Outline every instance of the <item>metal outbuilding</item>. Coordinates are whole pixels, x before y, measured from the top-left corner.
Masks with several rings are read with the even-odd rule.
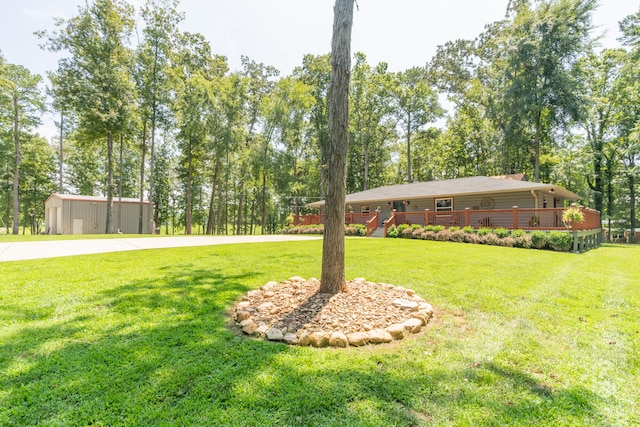
[[[107,199],[102,197],[62,194],[54,193],[45,201],[45,221],[47,234],[104,234],[106,225]],[[121,221],[122,227],[119,231],[125,234],[138,234],[140,200],[132,198],[122,198],[121,200],[114,198],[112,204],[114,230],[118,231],[119,218],[119,211],[121,215]],[[151,234],[154,230],[151,214],[151,205],[150,201],[143,201],[143,234]]]

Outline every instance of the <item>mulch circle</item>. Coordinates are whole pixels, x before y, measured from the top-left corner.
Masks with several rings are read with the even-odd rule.
[[[369,282],[362,278],[347,281],[348,291],[335,294],[319,294],[320,280],[313,278],[306,280],[300,277],[293,277],[280,283],[270,282],[255,290],[250,291],[232,308],[231,317],[235,326],[247,335],[294,345],[310,345],[316,347],[345,347],[390,342],[420,332],[433,316],[433,308],[412,290],[384,283]]]

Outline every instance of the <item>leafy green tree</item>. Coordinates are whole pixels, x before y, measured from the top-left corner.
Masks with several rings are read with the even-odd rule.
[[[309,194],[321,199],[325,197],[325,193],[327,169],[327,158],[329,134],[328,127],[328,97],[331,75],[330,55],[315,56],[311,55],[304,55],[302,66],[294,70],[294,75],[310,87],[314,98],[310,111],[310,121],[311,125],[308,135],[311,146],[316,148],[316,158],[317,166],[310,172],[309,179],[314,180],[318,191],[313,191]]]
[[[640,173],[640,12],[627,17],[621,21],[620,27],[623,33],[622,41],[627,46],[631,48],[617,82],[618,104],[620,109],[617,118],[618,137],[616,147],[620,155],[622,170],[628,188],[629,212],[628,220],[630,228],[630,239],[635,242],[635,232],[637,225],[635,205],[636,205],[636,182]]]
[[[148,0],[140,12],[145,23],[142,31],[143,39],[136,51],[135,77],[137,90],[140,100],[140,115],[142,123],[142,135],[140,143],[141,160],[140,164],[139,195],[140,199],[139,220],[139,234],[143,229],[143,211],[146,157],[148,151],[150,156],[149,168],[150,172],[149,181],[149,193],[148,198],[156,205],[162,201],[154,199],[154,168],[157,126],[168,121],[169,91],[167,87],[167,70],[170,65],[170,52],[175,49],[178,25],[184,19],[184,15],[177,12],[178,0]]]
[[[41,33],[42,37],[48,38],[47,47],[54,52],[66,51],[71,55],[59,61],[57,74],[67,88],[61,95],[65,97],[63,104],[77,115],[79,126],[85,129],[96,139],[106,138],[107,170],[106,190],[107,198],[106,233],[114,233],[112,203],[114,191],[114,165],[113,158],[114,136],[126,133],[133,105],[129,101],[133,99],[134,87],[130,70],[132,66],[132,52],[127,46],[128,39],[132,32],[134,24],[132,6],[122,0],[96,0],[92,3],[79,8],[79,15],[66,21],[59,19],[55,24],[61,29],[49,35]]]
[[[586,133],[586,138],[592,163],[592,172],[586,175],[588,184],[594,195],[594,208],[600,212],[604,212],[605,189],[607,185],[605,170],[607,145],[611,144],[615,132],[614,123],[617,111],[617,103],[616,82],[620,75],[625,55],[625,51],[606,49],[598,55],[593,53],[582,59],[579,65],[585,82],[586,96],[585,108],[581,124]]]
[[[19,199],[20,195],[19,189],[21,162],[21,142],[30,136],[27,134],[39,124],[40,116],[44,109],[44,95],[39,86],[42,80],[41,76],[32,74],[29,70],[22,66],[0,62],[0,106],[4,111],[2,115],[11,117],[11,129],[10,134],[14,144],[13,159],[14,163],[13,172],[13,198],[12,233],[17,235],[20,222],[19,211],[20,203]]]
[[[20,186],[20,195],[23,212],[23,226],[30,228],[31,234],[38,234],[41,230],[41,225],[44,221],[45,215],[43,202],[57,188],[56,179],[56,154],[54,148],[47,143],[43,138],[36,136],[27,136],[22,144]]]
[[[350,100],[351,108],[351,131],[348,167],[347,186],[348,191],[359,191],[386,184],[386,169],[390,159],[389,150],[391,142],[396,137],[395,124],[393,118],[394,110],[393,106],[394,82],[393,75],[387,71],[387,63],[381,63],[373,68],[366,62],[366,55],[356,52],[352,75],[351,96]]]
[[[505,67],[506,85],[502,100],[502,108],[506,115],[506,139],[517,141],[524,145],[529,137],[533,136],[534,160],[534,181],[540,181],[540,162],[541,146],[543,142],[551,143],[555,126],[568,126],[570,119],[576,120],[580,118],[581,106],[583,101],[580,97],[580,78],[574,71],[577,60],[586,52],[590,51],[591,15],[597,4],[596,0],[557,0],[538,2],[536,9],[531,9],[527,2],[517,2],[512,13],[512,22],[501,35],[505,40]]]
[[[426,70],[422,68],[415,67],[397,74],[397,84],[395,87],[395,104],[397,121],[401,129],[406,142],[407,182],[413,182],[411,154],[412,137],[425,126],[444,113],[438,101],[436,93],[431,87],[428,81]]]
[[[200,34],[182,33],[180,37],[180,49],[175,54],[170,72],[170,83],[173,89],[171,108],[176,120],[178,145],[181,155],[179,174],[184,186],[185,207],[184,216],[186,234],[192,234],[194,194],[199,192],[198,187],[201,183],[206,144],[210,137],[210,131],[207,120],[211,107],[212,82],[223,77],[228,68],[224,57],[213,57],[209,44]]]

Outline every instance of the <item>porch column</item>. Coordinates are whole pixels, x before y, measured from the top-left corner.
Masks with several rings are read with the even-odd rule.
[[[514,206],[512,207],[513,211],[513,230],[518,229],[518,206]]]

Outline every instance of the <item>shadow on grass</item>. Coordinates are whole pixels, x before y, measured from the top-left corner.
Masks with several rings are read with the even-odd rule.
[[[186,264],[161,270],[161,276],[150,281],[135,281],[96,294],[82,309],[48,325],[26,327],[0,345],[0,425],[88,425],[256,425],[425,425],[434,420],[441,424],[464,424],[463,417],[489,424],[548,424],[601,419],[591,402],[599,398],[582,389],[550,390],[521,371],[489,364],[480,368],[489,377],[490,387],[506,387],[510,393],[487,393],[477,376],[471,375],[466,368],[446,368],[429,364],[420,351],[414,352],[410,343],[391,347],[346,350],[299,348],[239,337],[226,329],[226,310],[247,290],[254,274],[228,275],[216,269],[196,269]],[[496,398],[503,395],[522,396],[522,401]]]

